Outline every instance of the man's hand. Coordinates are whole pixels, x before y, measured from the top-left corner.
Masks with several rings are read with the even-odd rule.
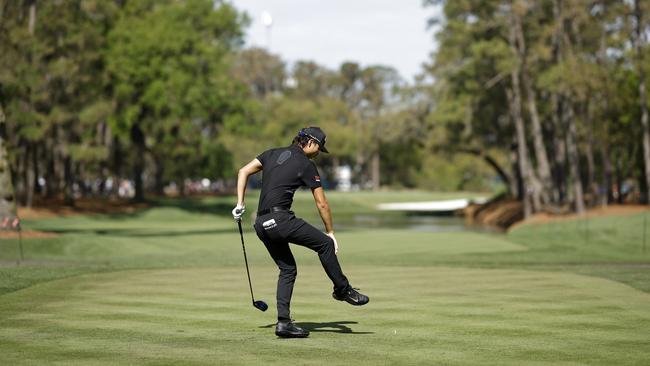
[[[335,249],[335,254],[339,253],[338,252],[338,244],[333,232],[330,232],[326,234],[333,240]]]
[[[232,214],[235,221],[241,221],[241,218],[245,211],[245,206],[243,205],[239,205],[239,204],[232,210]]]

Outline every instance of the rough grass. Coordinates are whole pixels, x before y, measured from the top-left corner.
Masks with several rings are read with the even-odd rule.
[[[111,216],[80,216],[26,222],[30,229],[61,232],[58,238],[25,240],[26,265],[14,267],[15,241],[0,241],[0,322],[0,351],[2,364],[277,364],[291,362],[299,364],[402,364],[514,364],[645,364],[650,357],[650,255],[642,249],[642,231],[646,213],[622,217],[606,217],[542,225],[524,225],[507,235],[465,232],[418,232],[395,229],[357,229],[338,232],[341,265],[353,284],[371,296],[371,303],[358,309],[331,299],[331,286],[312,251],[294,246],[299,272],[292,308],[295,320],[313,333],[305,340],[278,340],[272,335],[275,316],[274,293],[277,269],[247,224],[247,249],[257,298],[267,301],[271,307],[265,314],[251,307],[238,233],[229,215],[231,198],[163,202],[156,207],[130,214]],[[371,212],[376,202],[434,199],[421,192],[338,195],[329,195],[336,217],[343,222],[354,214]],[[309,196],[303,193],[296,198],[296,211],[313,220],[315,213]],[[248,209],[254,211],[254,198],[249,198]]]

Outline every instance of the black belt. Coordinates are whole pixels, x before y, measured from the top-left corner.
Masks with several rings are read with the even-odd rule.
[[[276,207],[272,207],[269,209],[261,210],[257,212],[257,215],[260,216],[265,215],[270,213],[281,212],[285,212],[294,213],[287,208],[283,207],[275,206]]]

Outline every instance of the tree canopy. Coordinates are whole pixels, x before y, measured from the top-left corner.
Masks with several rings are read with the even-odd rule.
[[[320,125],[327,133],[331,154],[318,157],[325,181],[334,185],[337,168],[347,165],[353,170],[353,184],[362,189],[386,186],[443,190],[500,190],[524,202],[527,213],[544,209],[581,211],[586,206],[630,199],[647,200],[650,181],[650,140],[645,79],[650,64],[647,45],[650,5],[642,1],[518,0],[424,1],[424,12],[436,6],[443,12],[429,21],[437,26],[437,46],[416,82],[405,82],[394,68],[384,65],[362,65],[351,59],[333,70],[308,59],[291,63],[263,48],[243,48],[243,37],[249,18],[228,2],[204,0],[120,1],[77,0],[61,2],[0,1],[0,117],[0,152],[8,150],[3,179],[12,181],[19,203],[29,206],[35,197],[64,197],[67,204],[84,195],[116,195],[125,182],[134,186],[133,199],[143,200],[146,192],[163,195],[165,186],[175,185],[183,195],[187,180],[220,180],[226,188],[234,178],[236,169],[267,148],[288,144],[301,126]]]

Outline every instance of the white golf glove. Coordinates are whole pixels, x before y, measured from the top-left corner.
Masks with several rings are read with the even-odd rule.
[[[335,254],[339,253],[338,252],[338,244],[333,232],[331,233],[327,233],[328,236],[333,240],[335,249]]]
[[[242,217],[245,211],[245,206],[243,205],[238,205],[232,210],[232,214],[235,221],[241,221],[241,217]]]

